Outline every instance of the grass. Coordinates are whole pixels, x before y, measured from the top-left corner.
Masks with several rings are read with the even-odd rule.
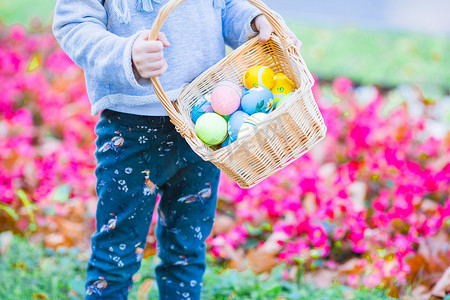
[[[377,84],[390,87],[402,84],[419,84],[425,92],[440,89],[450,90],[450,38],[428,35],[397,32],[385,32],[365,30],[354,28],[322,28],[300,24],[295,20],[288,20],[291,28],[303,42],[302,54],[310,70],[322,79],[331,79],[340,75],[347,76],[362,84]],[[42,19],[44,25],[50,25],[55,0],[38,0],[39,5],[35,5],[36,1],[28,0],[0,0],[0,19],[6,24],[19,22],[28,26],[32,17],[36,15]]]
[[[31,244],[26,240],[18,237],[14,237],[7,252],[0,257],[0,299],[10,300],[29,299],[47,299],[70,300],[83,299],[87,256],[76,249],[67,249],[61,248],[55,251]],[[327,289],[319,289],[310,284],[281,281],[281,267],[274,270],[270,276],[261,275],[257,276],[250,271],[240,273],[234,270],[224,269],[208,260],[208,267],[204,277],[203,300],[213,299],[217,300],[228,299],[253,299],[257,300],[274,299],[316,299],[321,300],[332,299],[379,300],[390,299],[383,290],[376,289],[372,290],[362,288],[357,290],[341,285],[335,285]],[[129,295],[129,299],[141,299],[139,291],[145,283],[154,282],[146,296],[150,299],[157,299],[158,294],[153,271],[158,262],[157,257],[143,260],[141,268],[134,278],[135,284]]]
[[[418,84],[426,90],[433,86],[438,86],[450,90],[450,38],[437,36],[395,32],[385,32],[365,30],[350,27],[342,28],[323,28],[292,24],[291,26],[293,30],[303,42],[302,54],[310,70],[317,75],[325,79],[331,79],[340,75],[345,75],[363,84],[379,84],[384,86],[391,87],[401,84]]]
[[[25,24],[28,28],[31,19],[36,16],[40,18],[44,26],[51,24],[53,10],[56,0],[38,0],[34,1],[30,0],[0,0],[0,18],[3,23],[7,25],[18,23]]]

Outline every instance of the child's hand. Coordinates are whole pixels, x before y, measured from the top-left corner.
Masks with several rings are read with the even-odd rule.
[[[253,30],[258,32],[260,33],[259,38],[259,42],[261,45],[267,42],[270,38],[271,34],[274,30],[264,15],[260,15],[254,18],[252,22],[252,26]],[[291,39],[294,45],[299,49],[302,47],[302,43],[297,37],[289,28],[285,23],[284,21],[281,21],[283,27],[286,32]]]
[[[149,41],[148,38],[151,31],[144,31],[136,40],[133,45],[132,50],[132,58],[133,66],[137,71],[141,77],[145,78],[149,78],[158,77],[164,74],[168,67],[167,63],[164,57],[163,50],[164,47],[169,47],[170,45],[164,33],[160,32],[156,41]]]

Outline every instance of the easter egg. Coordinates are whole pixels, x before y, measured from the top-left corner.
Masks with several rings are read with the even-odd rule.
[[[285,74],[281,73],[277,73],[274,77],[274,82],[275,82],[273,87],[271,90],[274,96],[275,102],[276,103],[281,97],[294,91],[295,86],[294,82],[285,75]]]
[[[249,89],[256,87],[263,86],[271,90],[274,85],[274,73],[272,69],[268,67],[264,66],[256,66],[247,70],[244,74],[242,79],[243,85]]]
[[[255,129],[256,125],[262,122],[267,119],[268,115],[264,113],[255,113],[246,119],[240,129],[238,135],[238,139],[240,139],[246,136],[252,132]]]
[[[222,143],[221,146],[224,147],[225,147],[233,143],[233,140],[232,142],[229,135]]]
[[[240,87],[236,83],[229,81],[223,81],[218,83],[212,92],[211,97],[211,104],[214,112],[223,116],[227,116],[232,114],[239,108],[242,95],[242,91]]]
[[[196,123],[195,128],[197,135],[205,144],[210,145],[216,145],[222,143],[226,139],[227,135],[227,123],[225,119],[221,116],[215,113],[205,113],[204,115],[200,116]]]
[[[260,112],[268,113],[273,110],[274,104],[274,98],[272,92],[268,88],[264,87],[256,87],[251,89],[246,93],[244,95],[242,99],[241,104],[243,111],[249,114],[249,115]]]
[[[250,115],[242,111],[236,111],[236,112],[232,114],[228,122],[228,133],[230,141],[233,142],[237,140],[239,131],[245,121],[249,116]]]
[[[207,94],[198,99],[193,107],[191,116],[194,123],[196,123],[199,117],[204,114],[207,113],[213,112],[213,109],[211,103],[211,94]]]
[[[276,103],[275,108],[278,109],[290,96],[294,93],[290,93],[286,95],[285,95],[279,99]]]

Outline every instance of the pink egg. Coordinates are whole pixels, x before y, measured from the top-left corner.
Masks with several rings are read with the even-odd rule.
[[[237,111],[240,106],[242,95],[242,91],[240,87],[236,83],[229,81],[223,81],[219,82],[212,92],[211,97],[211,104],[214,111],[218,114],[224,116],[228,116]]]

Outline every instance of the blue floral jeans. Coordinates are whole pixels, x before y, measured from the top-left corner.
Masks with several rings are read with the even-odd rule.
[[[92,254],[88,262],[85,299],[127,299],[127,295],[133,284],[132,276],[139,270],[156,201],[157,193],[162,196],[157,208],[158,222],[156,226],[157,252],[162,261],[155,270],[160,295],[160,299],[200,299],[202,280],[205,269],[205,240],[210,233],[214,221],[220,172],[212,163],[204,161],[194,153],[186,142],[177,132],[168,117],[159,117],[140,116],[104,110],[95,129],[97,136],[96,166],[98,204],[96,214],[96,231],[92,236]]]

